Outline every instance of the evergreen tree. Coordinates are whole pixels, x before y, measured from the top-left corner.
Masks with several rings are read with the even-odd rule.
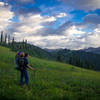
[[[24,39],[23,38],[23,43],[25,43]]]
[[[27,49],[27,40],[25,40],[25,49]]]
[[[13,36],[12,43],[14,43],[15,42],[15,38]]]
[[[24,38],[22,44],[23,42],[23,49],[25,49],[26,48],[25,43],[26,45]]]
[[[95,68],[94,64],[91,64],[91,69],[95,69]]]
[[[1,31],[1,40],[0,38],[1,41],[0,42],[3,43],[3,31]]]
[[[92,64],[88,61],[86,60],[85,62],[86,68],[90,69],[94,69],[95,68],[94,64]]]
[[[26,45],[27,44],[27,40],[25,40]]]
[[[72,64],[72,56],[70,56],[69,60],[69,64]]]
[[[62,62],[63,61],[61,55],[58,55],[57,60],[57,61]]]
[[[85,62],[86,68],[90,69],[90,63],[86,60]]]
[[[14,46],[15,40],[13,36],[12,41],[12,43],[11,44],[14,49]]]
[[[77,58],[76,56],[76,61],[75,65],[81,67],[83,66],[83,64],[79,56]]]
[[[10,35],[8,35],[8,44],[10,44]]]
[[[5,34],[5,45],[7,42],[7,34]]]

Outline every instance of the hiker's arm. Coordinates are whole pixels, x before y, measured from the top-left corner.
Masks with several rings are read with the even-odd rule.
[[[28,65],[27,66],[28,68],[34,71],[35,69],[32,67]]]

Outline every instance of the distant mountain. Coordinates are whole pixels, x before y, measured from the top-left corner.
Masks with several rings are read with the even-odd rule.
[[[95,53],[96,54],[100,54],[100,47],[96,48],[93,48],[91,47],[87,49],[83,49],[82,51]]]
[[[49,49],[45,48],[44,50],[46,50],[48,52],[57,52],[61,50],[64,50],[62,49]]]

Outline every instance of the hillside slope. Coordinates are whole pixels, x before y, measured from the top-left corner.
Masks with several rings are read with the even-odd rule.
[[[18,85],[19,77],[19,72],[16,71],[14,67],[15,67],[14,60],[15,53],[10,51],[11,50],[3,47],[0,47],[0,100],[4,99],[11,100],[100,100],[100,72],[97,72],[79,68],[77,67],[62,63],[49,61],[36,58],[29,57],[29,61],[32,66],[36,68],[35,74],[33,71],[28,70],[30,78],[29,86],[27,87],[25,86],[21,87]]]
[[[45,49],[45,50],[33,45],[23,42],[13,42],[8,44],[6,43],[0,45],[10,48],[10,49],[15,52],[20,51],[28,52],[32,57],[36,57],[42,59],[57,61],[68,63],[69,63],[76,66],[84,68],[96,70],[100,71],[100,63],[99,58],[100,60],[100,56],[99,54],[95,54],[90,52],[80,51],[79,49],[79,51],[64,49],[57,49],[53,50]]]
[[[11,49],[11,50],[15,52],[20,51],[28,52],[31,56],[36,57],[43,59],[53,59],[52,55],[50,54],[52,53],[47,52],[47,51],[38,47],[34,45],[29,44],[24,42],[15,42],[13,43],[8,43],[10,44],[4,43],[5,44],[1,43],[3,44],[0,43],[0,45]]]

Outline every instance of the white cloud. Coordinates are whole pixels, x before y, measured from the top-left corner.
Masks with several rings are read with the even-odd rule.
[[[79,32],[79,36],[76,35],[72,36],[73,35],[68,34],[68,38],[69,36],[68,40],[69,38],[68,47],[71,49],[75,49],[75,50],[87,48],[92,47],[100,47],[100,25],[97,26],[99,27],[97,27],[91,32],[87,32],[83,31],[85,32],[79,31]],[[72,33],[70,34],[75,33],[77,32],[78,34],[78,32],[75,28],[74,32],[73,29],[70,28],[66,31],[70,33],[70,32]]]
[[[37,15],[32,15],[24,17],[25,16],[20,16],[19,19],[19,23],[12,24],[12,27],[15,28],[15,32],[14,30],[13,34],[18,41],[23,39],[27,39],[29,42],[30,43],[38,46],[42,48],[51,48],[49,49],[63,48],[74,49],[76,50],[85,48],[90,47],[96,47],[100,46],[100,28],[98,24],[98,27],[94,28],[94,31],[92,32],[88,32],[84,30],[84,24],[83,26],[81,25],[74,24],[68,23],[63,26],[65,27],[61,27],[55,31],[54,30],[54,34],[49,33],[49,31],[52,32],[53,29],[50,30],[48,28],[44,28],[46,27],[41,25],[41,24],[47,22],[47,23],[54,22],[56,19],[52,17],[46,17],[40,16],[39,14]],[[45,32],[45,36],[44,34]],[[86,25],[85,26],[86,28]],[[62,34],[59,34],[60,33]]]
[[[10,6],[7,6],[7,3],[5,6],[5,3],[1,2],[0,3],[0,30],[5,30],[10,23],[11,21],[10,20],[14,15],[14,13],[10,11]]]
[[[55,17],[61,18],[67,16],[67,14],[65,13],[60,13]]]
[[[52,23],[56,21],[56,18],[52,16],[50,17],[51,16],[46,16],[44,17],[39,14],[34,14],[36,15],[30,14],[26,16],[19,16],[19,22],[15,23],[12,23],[12,24],[9,29],[8,31],[11,31],[15,37],[15,38],[19,38],[19,40],[25,38],[27,39],[28,37],[33,36],[38,36],[44,34],[43,31],[46,32],[44,30],[46,29],[45,26],[42,25],[45,23],[49,23],[47,24]],[[31,39],[34,41],[34,39],[37,39],[35,38]]]
[[[64,31],[65,34],[70,37],[75,36],[76,37],[80,35],[80,36],[86,32],[81,31],[79,27],[78,28],[74,25],[68,28],[68,29]]]
[[[95,30],[91,33],[93,34],[88,35],[86,38],[86,42],[88,45],[86,46],[91,47],[100,47],[100,25],[98,25],[98,27],[94,29]]]
[[[0,6],[4,6],[4,3],[2,2],[0,2]]]

